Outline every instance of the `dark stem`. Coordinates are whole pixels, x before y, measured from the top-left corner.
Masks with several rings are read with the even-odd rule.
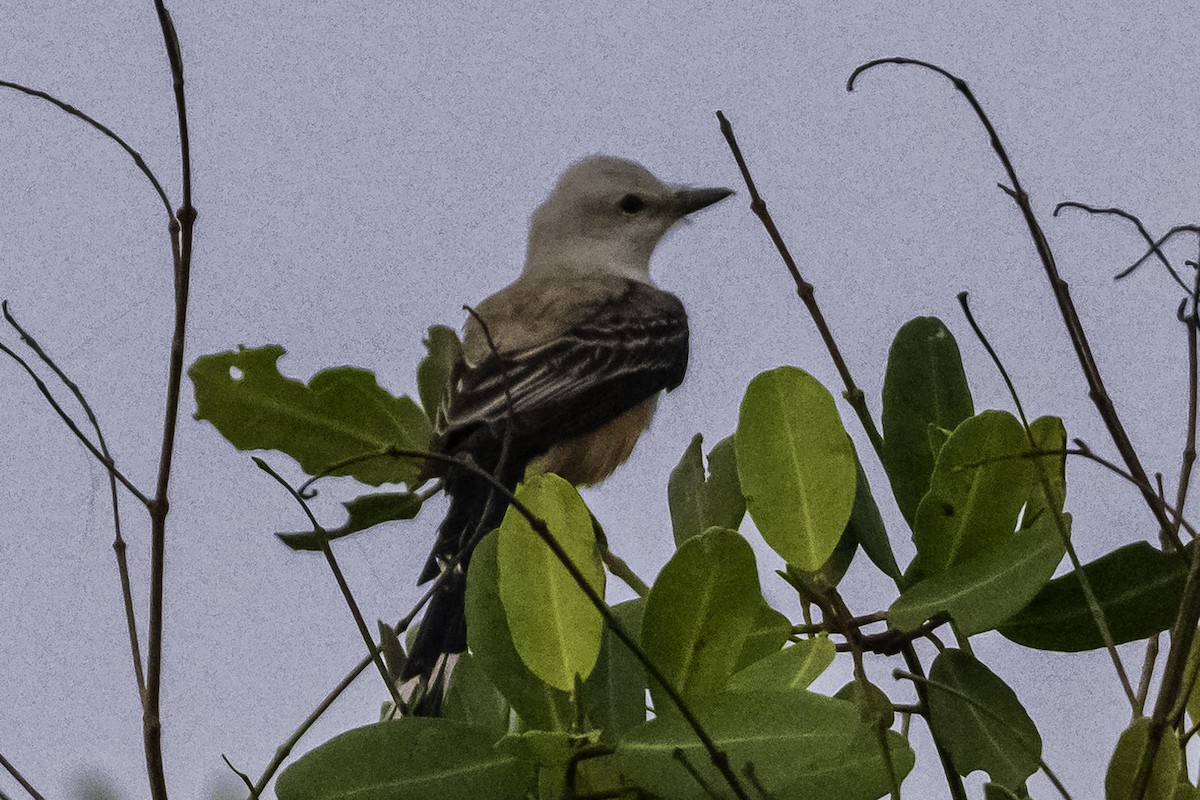
[[[312,529],[347,605],[371,656],[397,709],[404,709],[405,705],[398,692],[397,688],[388,671],[384,661],[344,575],[332,551],[326,530],[320,525],[307,502],[296,489],[263,460],[259,458],[253,458],[254,463],[287,490],[301,507],[310,522]]]
[[[0,766],[21,785],[33,800],[46,800],[1,753],[0,755]]]
[[[127,547],[122,535],[117,480],[112,470],[106,470],[109,483],[113,522],[115,533],[113,547],[117,563],[127,628],[140,703],[145,691],[145,679],[132,596],[131,583],[126,554]],[[92,407],[77,384],[71,380],[28,331],[19,324],[4,301],[0,305],[4,318],[18,333],[23,341],[55,374],[72,393],[84,411],[97,437],[99,448],[107,464],[113,461],[100,425]]]
[[[729,121],[721,111],[716,111],[720,128],[737,163],[751,198],[751,208],[766,230],[793,279],[798,295],[811,316],[845,386],[845,397],[856,413],[877,455],[882,459],[882,438],[869,411],[863,390],[856,384],[815,297],[815,287],[804,279],[771,216],[752,178]]]
[[[928,701],[928,688],[924,682],[925,672],[913,645],[909,643],[903,647],[902,652],[905,662],[908,667],[909,673],[922,679],[913,681],[914,688],[918,696],[919,713],[927,719],[929,706]],[[961,778],[951,760],[949,754],[935,738],[934,743],[953,800],[967,800],[967,794]]]
[[[49,102],[70,115],[78,118],[115,142],[132,158],[136,166],[149,180],[163,204],[169,218],[173,216],[171,204],[157,178],[144,161],[141,155],[112,130],[75,107],[45,92],[7,81],[0,80],[0,87],[12,89]]]

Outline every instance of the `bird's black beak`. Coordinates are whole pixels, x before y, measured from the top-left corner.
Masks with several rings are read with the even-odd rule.
[[[733,190],[726,188],[687,188],[678,188],[674,193],[678,210],[681,216],[685,216],[710,206],[733,194]]]

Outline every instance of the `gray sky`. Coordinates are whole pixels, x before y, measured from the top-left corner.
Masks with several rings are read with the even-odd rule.
[[[700,9],[681,3],[211,3],[172,4],[187,66],[198,223],[187,360],[240,345],[284,344],[286,373],[304,379],[326,365],[353,364],[374,370],[392,392],[411,392],[425,328],[462,322],[461,304],[479,300],[517,275],[529,216],[565,165],[590,152],[634,158],[667,181],[743,188],[712,112],[729,114],[765,195],[876,412],[887,348],[897,327],[914,315],[940,315],[960,339],[978,409],[1010,406],[1002,385],[959,316],[955,293],[970,290],[975,312],[1005,357],[1031,414],[1060,413],[1069,432],[1110,453],[1017,209],[995,185],[1003,176],[978,125],[947,83],[926,72],[888,68],[868,75],[854,95],[843,90],[852,67],[872,57],[904,55],[935,61],[967,79],[997,123],[1046,227],[1133,442],[1173,487],[1184,430],[1184,336],[1173,316],[1178,293],[1153,267],[1118,285],[1110,277],[1141,253],[1130,227],[1077,214],[1049,219],[1055,201],[1073,199],[1133,209],[1156,231],[1196,219],[1200,144],[1194,14],[1181,2],[1134,15],[1129,3],[715,3]],[[219,754],[256,776],[277,746],[359,657],[362,646],[322,558],[289,553],[270,533],[303,525],[293,502],[206,423],[196,423],[186,386],[169,533],[164,743],[170,787],[177,797],[199,797],[228,776]],[[104,472],[61,426],[14,364],[0,364],[0,750],[46,793],[61,796],[84,768],[101,768],[128,797],[146,794],[138,706],[121,615]],[[0,97],[0,293],[92,398],[121,468],[148,488],[156,461],[169,326],[170,274],[164,214],[149,186],[117,147],[47,105],[9,92]],[[694,328],[691,370],[626,468],[586,497],[619,551],[650,578],[672,552],[665,496],[667,473],[697,430],[712,444],[733,430],[743,387],[758,371],[787,363],[807,368],[838,394],[836,375],[743,193],[674,233],[655,255],[655,278],[686,302]],[[47,89],[111,125],[140,149],[178,203],[174,110],[158,28],[150,2],[34,4],[0,0],[0,77]],[[991,633],[973,640],[977,653],[1014,687],[1044,734],[1047,757],[1078,799],[1099,794],[1108,755],[1127,718],[1112,667],[1104,655],[1058,656],[1023,650]],[[344,568],[370,618],[398,619],[417,597],[414,582],[437,519],[433,505],[417,521],[364,534],[337,547]],[[1084,463],[1070,464],[1068,505],[1085,559],[1155,531],[1135,491]],[[376,717],[384,689],[367,674],[311,733],[302,749]],[[857,562],[843,587],[856,613],[869,613],[890,603],[889,582]],[[126,502],[127,537],[143,626],[148,547],[145,515]],[[927,751],[905,785],[906,797],[944,796],[939,769]],[[877,467],[868,465],[902,562],[913,553]],[[795,615],[772,554],[758,546],[769,598]],[[353,486],[329,482],[320,508],[332,523]],[[862,453],[870,451],[844,403],[840,405]],[[831,692],[847,677],[844,665],[820,685]],[[872,671],[889,688],[891,662]]]

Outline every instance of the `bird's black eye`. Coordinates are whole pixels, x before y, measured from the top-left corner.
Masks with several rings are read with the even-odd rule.
[[[619,206],[625,213],[632,214],[639,212],[646,207],[646,202],[639,196],[635,194],[627,194],[620,199]]]

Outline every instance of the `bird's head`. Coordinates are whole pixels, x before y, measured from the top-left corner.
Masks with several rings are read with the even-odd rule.
[[[628,160],[605,156],[592,156],[575,163],[563,174],[552,193],[532,217],[526,269],[601,268],[643,281],[649,281],[649,260],[655,246],[669,229],[688,215],[715,203],[734,192],[724,188],[696,188],[664,184],[641,165]]]

